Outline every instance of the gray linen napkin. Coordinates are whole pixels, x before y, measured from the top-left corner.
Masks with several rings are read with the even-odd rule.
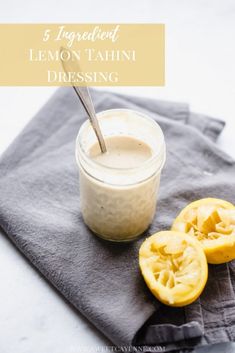
[[[116,345],[144,345],[143,350],[168,351],[188,349],[219,342],[235,341],[235,261],[224,265],[210,266],[209,282],[199,300],[184,308],[168,308],[157,301],[147,289],[138,269],[138,249],[145,236],[160,230],[169,229],[174,218],[181,209],[192,200],[211,196],[225,199],[235,204],[235,162],[229,157],[218,149],[214,142],[225,124],[218,120],[191,113],[186,105],[125,96],[99,91],[91,91],[97,111],[113,108],[128,108],[143,111],[158,121],[164,132],[167,145],[167,161],[162,175],[158,205],[155,219],[143,238],[131,244],[113,244],[100,240],[90,232],[84,224],[79,209],[79,198],[78,175],[74,154],[75,140],[79,127],[86,117],[71,88],[61,88],[39,112],[3,155],[0,161],[0,226],[21,251],[64,296]]]

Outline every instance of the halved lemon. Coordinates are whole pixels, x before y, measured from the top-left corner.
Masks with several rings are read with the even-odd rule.
[[[154,296],[166,305],[175,306],[182,306],[190,304],[198,298],[205,286],[208,275],[208,267],[205,255],[199,242],[192,237],[184,233],[172,231],[163,231],[155,234],[146,239],[141,246],[139,252],[139,263],[141,271],[147,285]]]
[[[220,199],[210,198],[206,198],[204,199],[198,200],[191,203],[182,210],[173,223],[172,228],[173,231],[181,231],[187,233],[200,241],[206,255],[208,263],[215,264],[221,264],[235,259],[235,206],[228,202]]]

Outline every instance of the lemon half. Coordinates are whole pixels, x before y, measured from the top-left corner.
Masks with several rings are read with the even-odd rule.
[[[190,304],[198,298],[205,286],[208,275],[208,267],[205,255],[199,242],[191,236],[180,232],[170,231],[163,231],[155,234],[146,239],[141,246],[139,252],[139,262],[141,271],[147,285],[154,296],[166,305],[175,306],[182,306]]]
[[[235,259],[235,206],[228,202],[220,199],[210,198],[206,198],[191,203],[182,210],[175,220],[172,226],[172,230],[185,232],[199,240],[203,248],[207,258],[208,263],[215,264],[221,264]]]

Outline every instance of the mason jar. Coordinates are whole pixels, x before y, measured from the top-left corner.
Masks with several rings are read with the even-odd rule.
[[[157,199],[161,173],[165,160],[165,144],[163,132],[158,124],[151,118],[139,112],[126,109],[114,109],[101,112],[97,114],[101,130],[105,139],[114,136],[128,136],[139,140],[148,145],[152,149],[151,157],[136,167],[132,167],[118,168],[114,166],[106,166],[96,161],[90,156],[89,152],[92,146],[97,142],[97,138],[88,119],[81,127],[76,140],[76,160],[79,168],[80,192],[80,205],[83,218],[85,223],[96,235],[107,240],[119,242],[135,240],[138,237],[148,228],[152,221],[156,210]]]

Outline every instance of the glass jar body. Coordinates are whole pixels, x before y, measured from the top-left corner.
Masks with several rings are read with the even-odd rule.
[[[154,152],[153,157],[142,165],[136,168],[118,169],[110,168],[94,163],[89,157],[88,152],[93,140],[91,128],[88,121],[82,126],[77,139],[76,150],[76,155],[79,168],[80,180],[80,205],[84,221],[93,232],[104,239],[114,241],[130,241],[136,239],[148,228],[152,221],[155,213],[161,172],[165,159],[165,147],[163,134],[159,126],[151,119],[139,113],[133,111],[122,109],[116,109],[99,113],[98,118],[103,132],[106,137],[114,135],[123,135],[135,137],[142,140],[150,145]]]
[[[101,182],[89,176],[80,168],[80,200],[81,210],[84,221],[93,232],[105,239],[115,241],[128,241],[133,240],[143,233],[151,223],[155,214],[158,190],[160,181],[160,174],[155,174],[147,180],[137,184],[127,187],[111,186]]]

